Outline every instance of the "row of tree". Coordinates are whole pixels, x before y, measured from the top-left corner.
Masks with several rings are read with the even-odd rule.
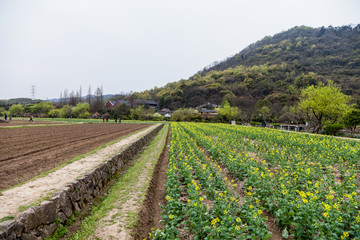
[[[60,97],[58,102],[54,104],[59,108],[61,108],[66,105],[76,106],[79,103],[83,103],[87,102],[90,107],[90,112],[96,113],[94,112],[104,113],[105,109],[104,108],[104,100],[103,87],[97,87],[94,93],[92,93],[91,86],[89,86],[87,94],[84,98],[82,92],[82,87],[80,86],[79,90],[75,91],[73,89],[70,93],[68,89],[66,89],[60,93]]]
[[[2,114],[6,113],[10,116],[17,117],[26,117],[30,116],[43,117],[50,117],[55,118],[59,117],[66,118],[74,117],[79,118],[86,118],[90,117],[90,107],[88,103],[78,103],[76,106],[66,105],[59,109],[55,109],[53,104],[49,102],[41,102],[34,104],[29,104],[24,106],[21,104],[14,104],[10,107],[8,111],[3,111]]]

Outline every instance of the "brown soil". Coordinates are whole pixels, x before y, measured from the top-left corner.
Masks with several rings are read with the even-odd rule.
[[[52,169],[79,155],[84,154],[102,145],[120,138],[121,137],[149,126],[148,124],[81,124],[79,125],[47,126],[43,127],[27,128],[0,129],[0,190],[10,187],[19,183],[30,179],[40,174],[45,171]]]
[[[160,156],[159,160],[155,167],[153,177],[151,181],[150,186],[147,192],[146,198],[142,207],[140,211],[138,221],[133,231],[134,233],[134,239],[148,239],[148,233],[153,229],[162,228],[161,219],[162,210],[159,205],[160,204],[164,206],[166,205],[165,194],[165,185],[167,178],[166,173],[168,166],[168,162],[170,139],[170,130],[169,130],[166,141],[165,147],[162,152]]]
[[[40,120],[36,120],[36,118],[33,122],[29,122],[29,120],[15,119],[14,119],[10,121],[8,119],[7,123],[4,119],[4,121],[0,121],[0,127],[7,127],[18,126],[22,126],[47,125],[51,125],[70,124],[80,124],[76,122],[52,121]]]

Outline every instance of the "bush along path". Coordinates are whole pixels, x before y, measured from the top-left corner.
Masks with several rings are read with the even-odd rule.
[[[300,239],[360,239],[359,187],[357,176],[359,169],[359,161],[360,146],[358,142],[313,135],[298,134],[291,134],[284,132],[258,128],[222,125],[182,124],[182,126],[195,141],[228,168],[231,174],[244,181],[247,188],[246,194],[255,201],[259,201],[260,205],[276,217],[278,225],[284,229],[283,238],[294,237]]]
[[[248,239],[268,239],[272,236],[264,223],[268,219],[263,213],[263,208],[258,202],[249,202],[250,199],[246,196],[243,200],[246,204],[240,204],[239,196],[235,192],[236,185],[232,182],[222,177],[223,173],[221,167],[204,153],[196,144],[194,140],[177,124],[173,124],[172,127],[170,148],[169,155],[169,164],[167,172],[166,193],[167,204],[163,208],[163,216],[164,228],[155,230],[149,234],[149,238],[156,239]]]
[[[82,221],[80,229],[76,232],[72,233],[68,239],[131,239],[133,234],[132,229],[137,221],[139,212],[143,203],[156,164],[162,151],[165,147],[166,137],[169,129],[169,125],[165,125],[155,138],[139,157],[134,162],[133,166],[128,169],[125,174],[120,177],[116,183],[112,186],[107,195],[98,205],[93,208],[90,215]]]

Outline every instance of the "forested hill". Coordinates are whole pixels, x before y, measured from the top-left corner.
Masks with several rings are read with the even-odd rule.
[[[297,102],[301,89],[311,84],[315,84],[320,81],[324,82],[328,79],[332,79],[336,83],[340,84],[344,93],[353,96],[360,104],[360,24],[355,27],[345,26],[341,27],[315,28],[300,26],[277,34],[271,37],[267,37],[251,45],[232,57],[212,67],[199,72],[189,79],[170,83],[165,86],[140,93],[140,97],[153,99],[159,101],[161,107],[167,107],[174,109],[181,107],[194,107],[209,102],[220,104],[224,98],[243,110],[252,109],[258,100],[265,98],[271,102],[273,113],[280,116],[282,111]]]
[[[353,28],[351,26],[320,28],[314,28],[302,26],[293,28],[287,31],[277,34],[272,37],[268,36],[261,40],[251,45],[232,57],[216,65],[201,72],[202,75],[213,70],[217,71],[235,67],[239,65],[250,66],[268,64],[277,64],[286,63],[297,72],[314,72],[318,74],[325,75],[333,74],[338,75],[347,75],[351,76],[360,73],[360,24]]]

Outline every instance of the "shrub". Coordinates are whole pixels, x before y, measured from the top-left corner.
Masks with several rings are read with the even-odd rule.
[[[252,126],[260,125],[263,123],[259,122],[251,121],[250,124]]]
[[[337,135],[340,130],[344,128],[343,124],[339,123],[335,123],[333,124],[329,124],[324,127],[325,133],[331,135]]]
[[[280,124],[278,123],[273,123],[274,128],[280,128]]]

